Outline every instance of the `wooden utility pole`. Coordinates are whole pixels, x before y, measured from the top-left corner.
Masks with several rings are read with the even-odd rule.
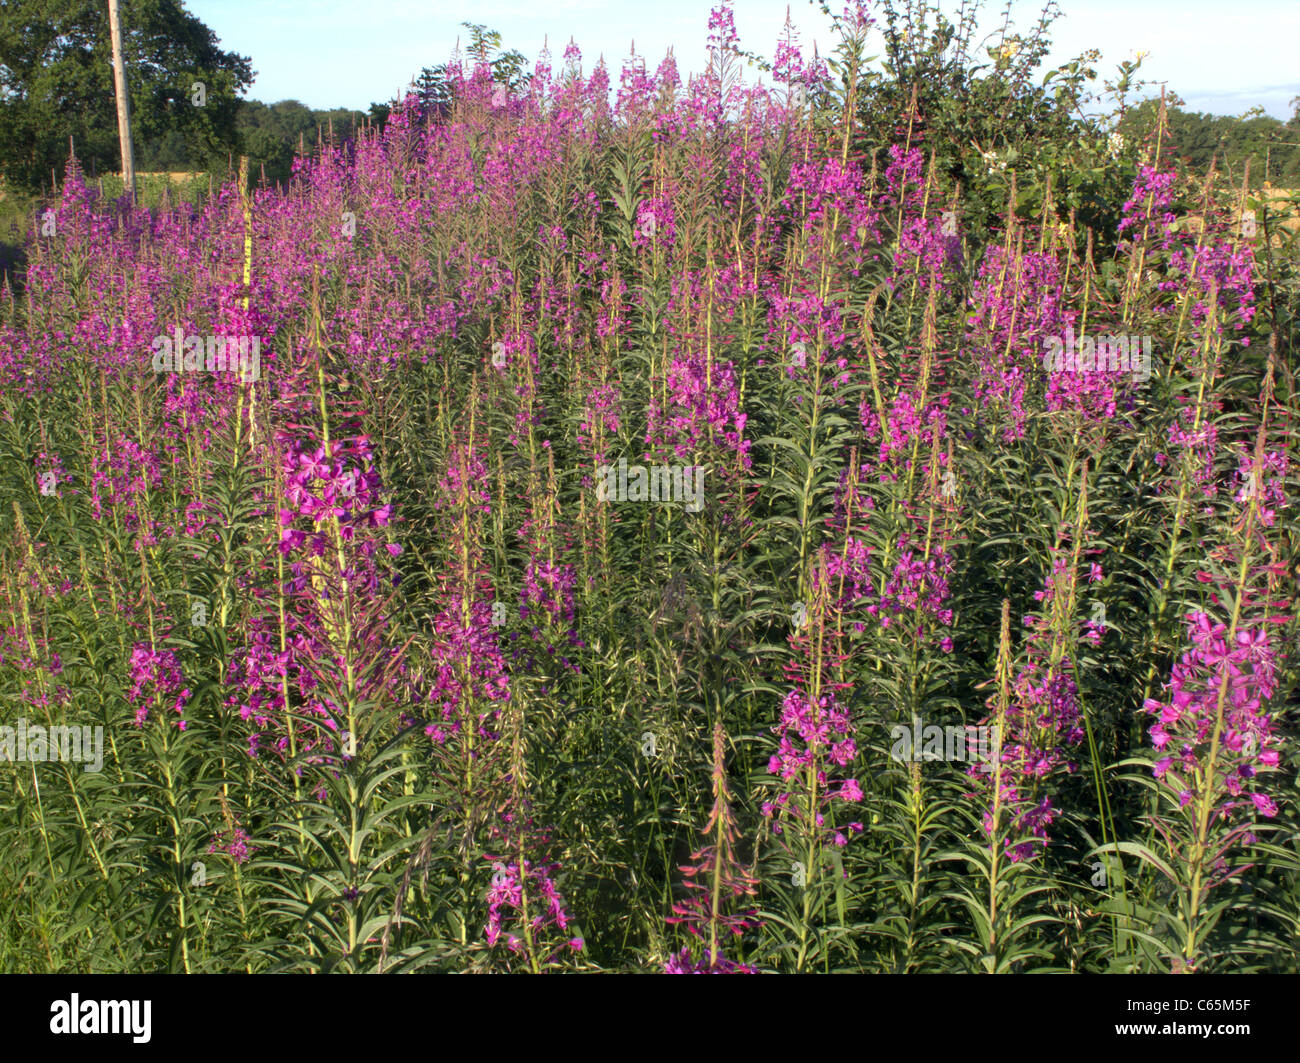
[[[122,38],[118,0],[108,0],[113,67],[120,149],[124,187],[131,195],[131,203],[135,202],[136,186],[130,126],[130,114],[122,47]]]

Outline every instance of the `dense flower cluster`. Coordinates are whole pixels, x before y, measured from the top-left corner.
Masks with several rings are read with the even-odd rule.
[[[484,929],[487,943],[490,947],[502,942],[511,953],[522,954],[525,949],[521,922],[526,909],[529,929],[535,948],[541,943],[549,930],[563,935],[569,927],[570,919],[552,876],[559,866],[552,864],[535,864],[525,859],[521,876],[518,860],[505,862],[490,856],[495,870],[487,896],[488,920]],[[546,962],[552,962],[564,947],[578,953],[583,947],[583,939],[572,937],[547,957]]]
[[[1264,625],[1238,631],[1230,648],[1226,640],[1227,628],[1199,610],[1187,616],[1187,629],[1192,646],[1174,666],[1165,698],[1147,700],[1144,711],[1158,718],[1150,729],[1153,744],[1163,755],[1155,762],[1154,774],[1175,790],[1181,807],[1201,800],[1207,787],[1219,798],[1212,813],[1226,822],[1240,807],[1253,805],[1253,811],[1271,819],[1277,811],[1273,798],[1262,792],[1249,792],[1260,767],[1272,769],[1279,765],[1278,742],[1266,704],[1276,689],[1276,654]],[[1212,743],[1217,757],[1216,772],[1212,778],[1207,769]],[[1223,713],[1221,729],[1218,720],[1221,696]]]
[[[130,663],[131,688],[127,698],[135,710],[135,726],[143,726],[152,707],[168,708],[182,718],[175,722],[178,729],[185,730],[186,722],[183,715],[192,691],[186,684],[177,655],[173,650],[159,649],[147,643],[138,643],[133,647]]]
[[[463,731],[462,715],[472,705],[477,707],[474,726],[478,735],[486,739],[497,738],[493,722],[500,717],[500,703],[509,699],[509,677],[492,622],[492,606],[484,600],[470,604],[468,619],[459,604],[454,604],[440,612],[435,620],[436,641],[434,645],[427,712],[433,720],[425,726],[425,733],[440,745]]]
[[[349,607],[348,601],[373,602],[380,585],[379,546],[392,558],[401,554],[401,544],[383,541],[380,531],[391,523],[391,506],[379,499],[380,485],[367,436],[357,435],[313,446],[282,434],[283,505],[277,510],[278,551],[286,561],[283,650],[280,643],[280,612],[262,611],[250,618],[245,642],[232,653],[226,676],[226,704],[252,725],[248,739],[250,756],[258,757],[265,734],[274,730],[273,747],[279,756],[316,751],[308,762],[317,763],[334,751],[347,714],[336,691],[346,686],[347,658],[362,643],[375,658],[387,659],[393,652],[383,646],[384,618],[372,610]],[[375,699],[390,680],[386,672],[378,669],[355,674],[363,693]],[[318,718],[325,731],[305,721],[291,722],[285,710],[292,705],[298,715]],[[348,611],[352,645],[346,645],[340,612]]]
[[[211,854],[221,853],[229,856],[238,864],[246,863],[250,857],[252,850],[248,844],[250,840],[248,835],[238,824],[234,824],[212,839],[207,850]]]
[[[1139,242],[1155,239],[1162,248],[1168,250],[1174,247],[1176,238],[1173,229],[1177,216],[1171,208],[1176,201],[1175,174],[1171,171],[1162,171],[1151,165],[1141,166],[1130,197],[1123,205],[1118,230],[1120,235]]]
[[[1031,382],[1039,377],[1047,339],[1063,337],[1066,326],[1074,326],[1078,313],[1066,308],[1059,260],[1049,251],[1039,252],[1017,248],[1009,252],[1002,244],[991,244],[985,252],[971,298],[972,310],[968,322],[968,344],[977,354],[975,394],[982,407],[999,412],[995,424],[1002,424],[1002,438],[1009,442],[1024,438],[1027,414],[1024,401]]]
[[[358,528],[386,527],[391,517],[391,505],[378,503],[379,476],[370,466],[372,459],[368,438],[358,437],[350,440],[334,440],[327,449],[323,444],[313,449],[292,447],[286,454],[284,496],[289,506],[279,511],[281,552],[288,557],[306,546],[310,555],[321,556],[327,548],[329,522],[338,521],[340,538],[346,542],[355,542],[363,557],[371,558],[376,546],[371,538],[357,535]],[[388,552],[396,557],[401,551],[400,544],[387,544]],[[295,576],[301,576],[301,566],[295,568]]]
[[[814,833],[826,832],[835,845],[843,847],[851,835],[863,832],[862,822],[853,821],[840,826],[827,825],[826,815],[839,807],[837,803],[857,803],[863,801],[863,792],[857,778],[831,779],[830,771],[850,765],[857,757],[857,747],[847,710],[838,704],[833,693],[822,695],[814,705],[804,691],[796,688],[789,691],[783,700],[780,719],[773,730],[779,737],[779,748],[769,759],[768,772],[777,776],[790,788],[781,790],[773,800],[762,803],[762,814],[772,820],[774,833],[781,834],[794,822],[806,825],[809,812],[803,800],[807,795],[806,778],[810,772],[815,773],[817,802],[811,813],[815,823]]]

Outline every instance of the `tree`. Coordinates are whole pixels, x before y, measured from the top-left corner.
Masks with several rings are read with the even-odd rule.
[[[332,129],[337,142],[354,135],[356,128],[364,122],[366,116],[360,112],[340,108],[328,111],[313,110],[296,100],[285,100],[269,105],[256,101],[243,101],[238,116],[238,130],[243,153],[250,158],[250,171],[257,178],[263,171],[269,182],[283,183],[289,180],[295,155],[301,145],[308,151],[314,150],[320,138]]]
[[[1249,161],[1251,187],[1258,187],[1265,180],[1286,187],[1300,175],[1300,122],[1295,117],[1286,125],[1256,108],[1239,117],[1188,112],[1176,107],[1169,107],[1166,116],[1169,134],[1165,147],[1194,170],[1205,173],[1213,159],[1219,172],[1234,180],[1241,180]],[[1159,101],[1147,100],[1131,109],[1119,126],[1126,137],[1138,139],[1150,138],[1155,128]]]
[[[501,34],[482,25],[463,22],[462,26],[470,31],[469,59],[471,67],[487,63],[494,82],[506,86],[513,96],[526,88],[533,77],[525,72],[526,56],[514,49],[494,55],[501,47]],[[456,96],[456,82],[451,73],[452,63],[445,63],[430,67],[424,67],[413,83],[413,90],[419,102],[421,117],[434,122],[446,121],[450,116]],[[372,119],[381,126],[385,123],[396,100],[386,104],[372,103],[370,110]]]
[[[31,192],[41,188],[67,158],[70,135],[78,157],[90,172],[118,170],[118,161],[108,13],[105,0],[21,0],[0,6],[0,172],[15,186]],[[253,80],[249,58],[221,50],[213,32],[185,9],[182,0],[127,0],[122,6],[123,42],[136,143],[142,145],[178,132],[191,162],[206,167],[220,162],[237,146],[236,117],[239,96]]]
[[[963,189],[962,218],[968,232],[986,232],[1005,208],[1013,175],[1017,183],[1017,208],[1025,217],[1042,210],[1050,185],[1053,207],[1063,219],[1073,209],[1082,223],[1101,230],[1116,223],[1111,207],[1126,181],[1106,156],[1095,123],[1084,116],[1081,108],[1097,75],[1093,50],[1050,70],[1042,69],[1051,46],[1050,29],[1061,13],[1055,0],[1043,0],[1037,20],[1022,33],[1014,32],[1008,4],[1001,22],[988,37],[980,37],[979,13],[986,0],[965,0],[953,21],[944,13],[942,0],[883,0],[873,7],[885,50],[878,70],[866,52],[866,34],[847,35],[829,64],[834,84],[825,92],[814,94],[815,121],[832,123],[851,90],[854,97],[854,149],[872,153],[882,171],[888,163],[887,145],[901,143],[920,149],[927,161],[933,152],[937,170]],[[829,0],[815,0],[821,10],[839,24]]]

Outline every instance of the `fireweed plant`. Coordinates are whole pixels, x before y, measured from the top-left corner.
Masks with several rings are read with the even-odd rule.
[[[1242,175],[1185,173],[1163,122],[1148,141],[1110,150],[1106,125],[1043,118],[1037,155],[1021,126],[1043,108],[1022,61],[999,51],[971,92],[1013,118],[1017,151],[987,141],[966,166],[937,86],[974,64],[967,35],[904,40],[896,4],[829,13],[840,45],[820,58],[786,27],[765,78],[750,84],[731,7],[710,14],[707,70],[684,82],[672,58],[589,68],[575,42],[508,89],[481,56],[451,60],[448,108],[426,115],[412,95],[378,125],[298,159],[287,187],[259,186],[240,172],[194,203],[148,209],[102,198],[70,157],[60,187],[32,220],[23,268],[0,288],[0,970],[95,971],[1296,971],[1300,904],[1296,790],[1297,566],[1294,351],[1298,264],[1270,215],[1247,236]],[[1137,337],[1151,364],[1141,375],[1096,357],[1053,363],[1054,345],[1112,334]],[[64,726],[104,729],[100,769],[47,753]],[[258,375],[206,356],[216,339],[259,343]],[[157,339],[201,342],[186,371],[154,370]],[[883,70],[866,50],[874,26],[893,43]]]

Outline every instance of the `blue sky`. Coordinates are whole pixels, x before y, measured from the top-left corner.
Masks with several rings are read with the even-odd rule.
[[[652,69],[672,46],[683,76],[705,65],[709,0],[482,0],[470,5],[440,0],[187,0],[187,6],[218,35],[223,47],[251,57],[257,75],[248,97],[268,102],[293,97],[312,107],[356,107],[392,98],[421,69],[447,60],[465,21],[481,23],[502,33],[504,47],[519,49],[532,63],[547,37],[555,68],[571,36],[582,50],[585,70],[603,54],[615,80],[633,41]],[[1139,49],[1149,53],[1142,74],[1176,92],[1195,110],[1236,115],[1257,104],[1279,119],[1291,116],[1290,99],[1300,95],[1300,0],[1060,0],[1064,15],[1053,27],[1052,62],[1064,61],[1093,46],[1102,50],[1101,75],[1111,75],[1115,64]],[[742,47],[771,57],[788,9],[806,50],[834,47],[825,16],[805,0],[736,0],[734,10]],[[1027,31],[1035,20],[1040,4],[1016,0],[1012,7],[1015,26]],[[988,0],[980,24],[989,33],[998,25],[1003,0]],[[956,0],[945,0],[944,11],[953,12]]]

